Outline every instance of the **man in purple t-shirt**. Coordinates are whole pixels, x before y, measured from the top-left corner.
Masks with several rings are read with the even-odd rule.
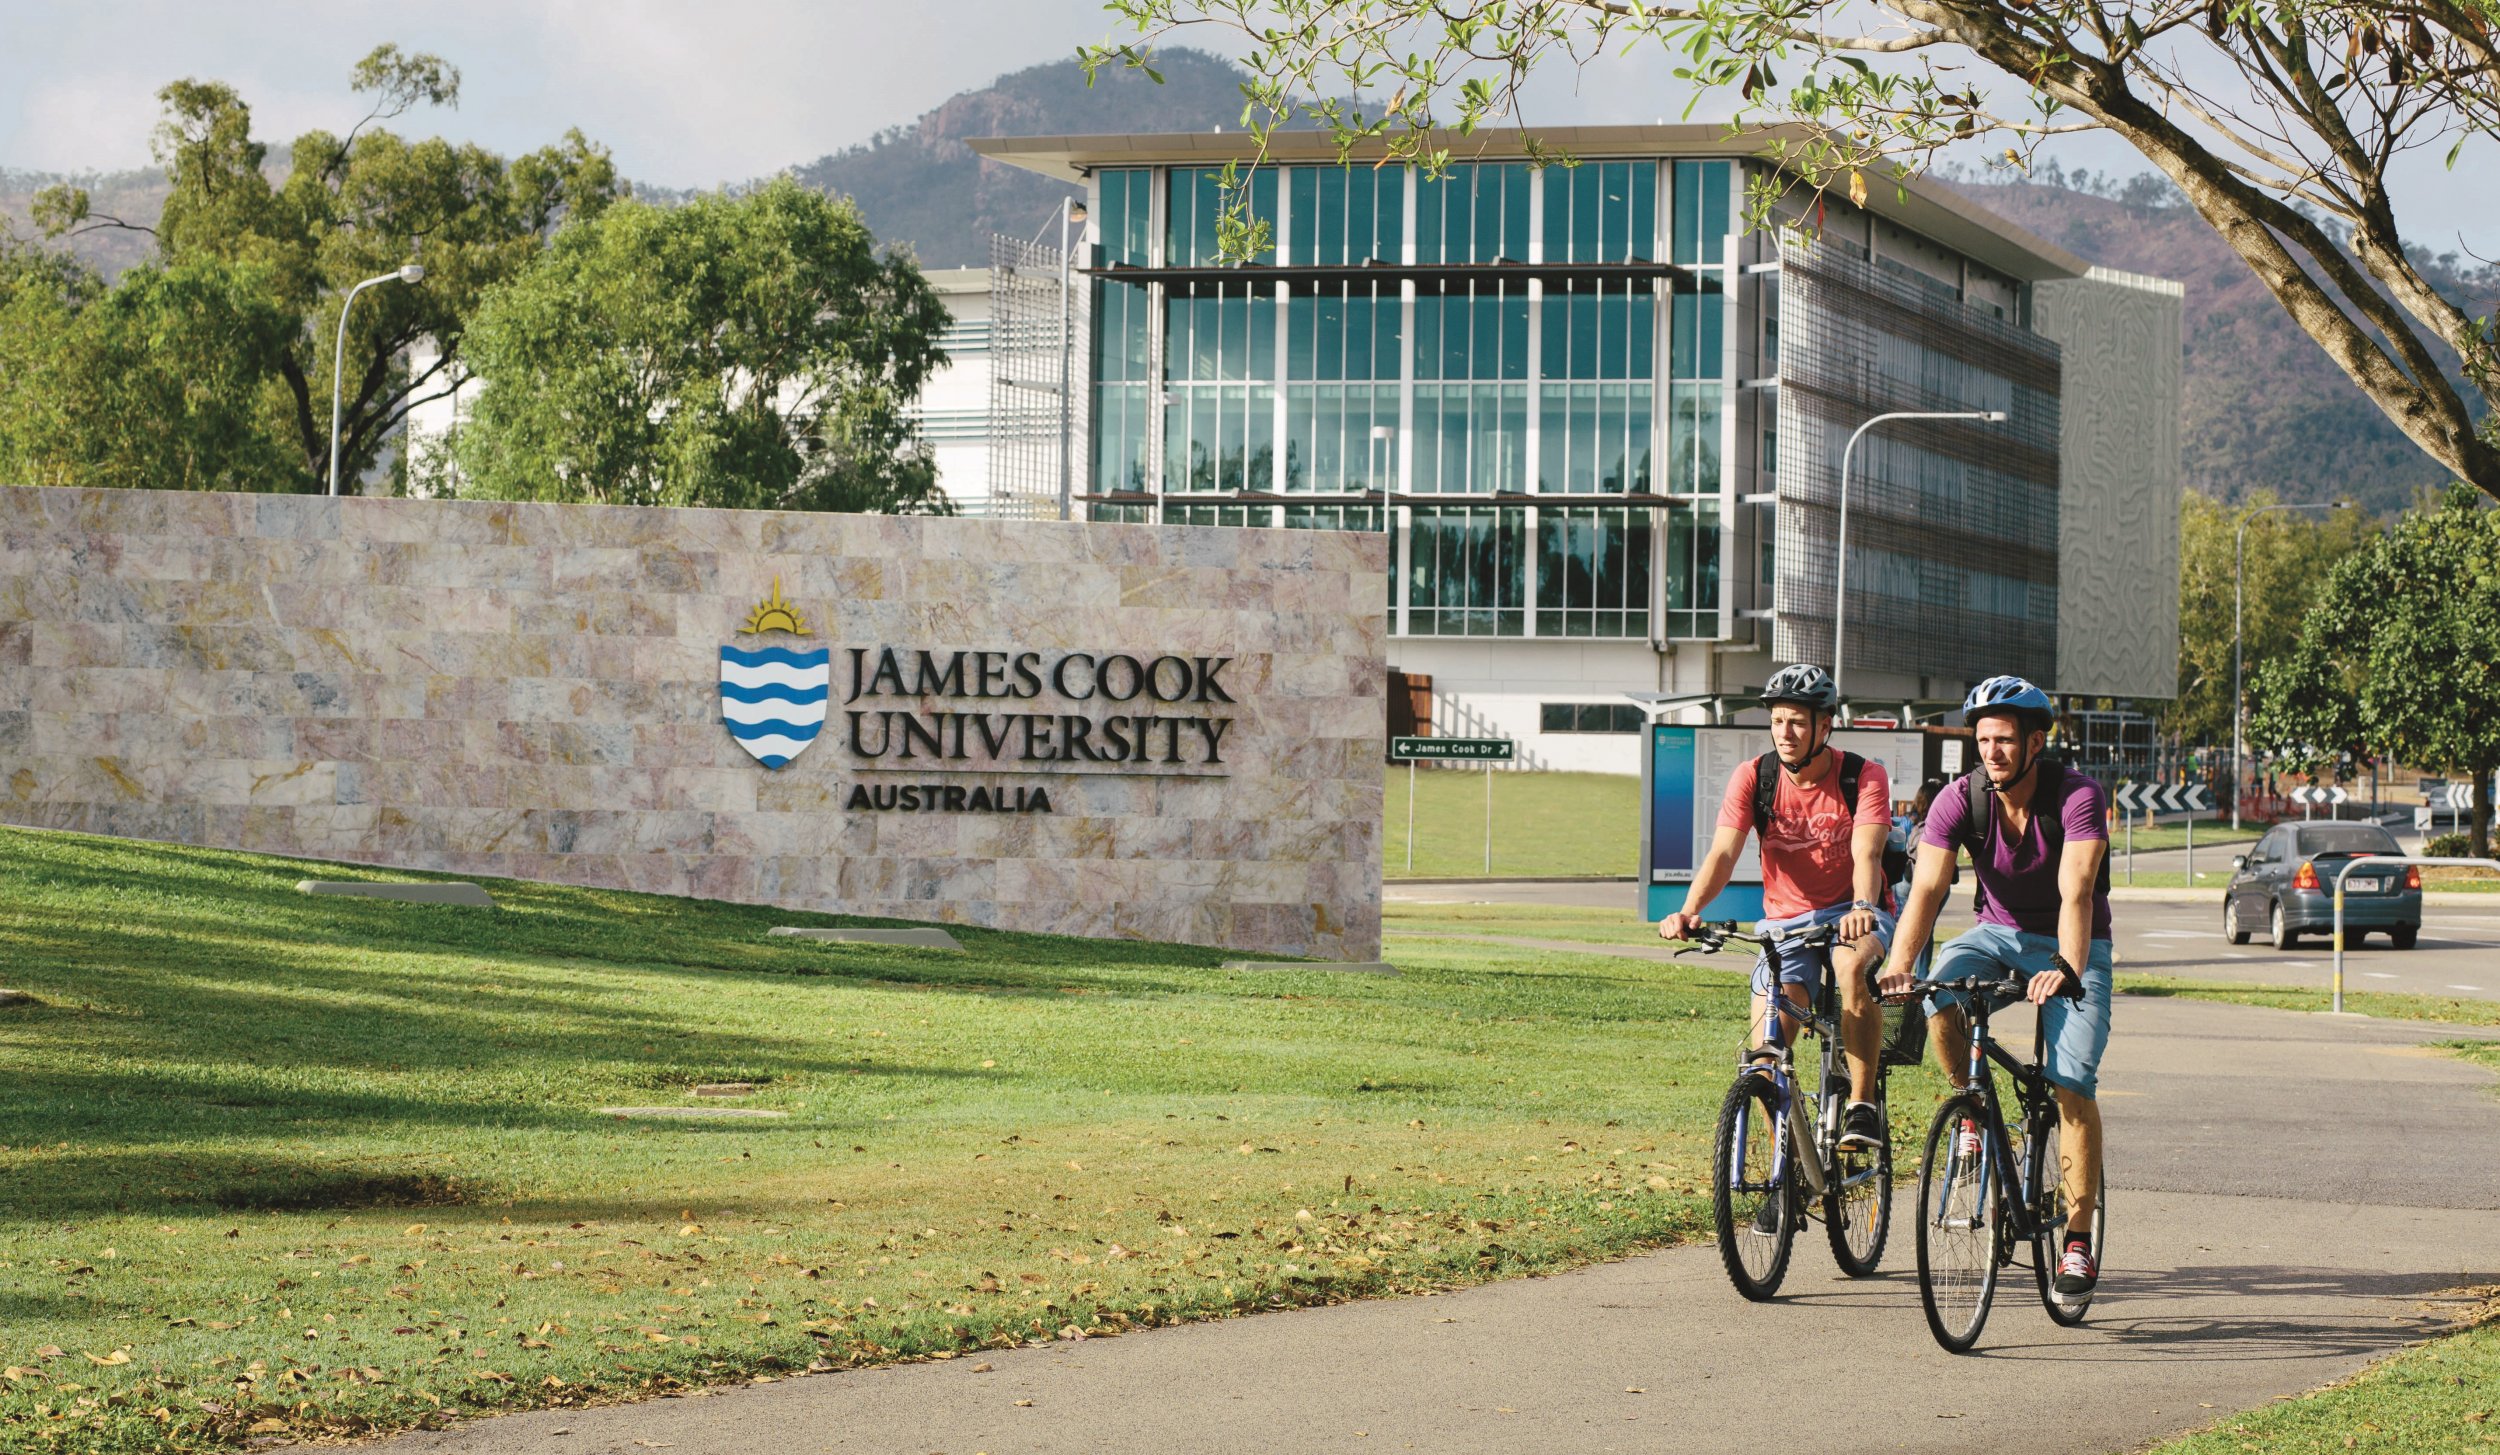
[[[1936,951],[1932,979],[2027,977],[2026,998],[2038,1008],[2046,1047],[2042,1072],[2055,1090],[2061,1114],[2059,1162],[2070,1217],[2054,1293],[2071,1310],[2087,1305],[2097,1281],[2097,1254],[2090,1237],[2101,1184],[2102,1129],[2096,1101],[2097,1067],[2109,1035],[2112,981],[2104,796],[2095,781],[2041,758],[2055,708],[2043,691],[2019,677],[1995,677],[1973,689],[1964,707],[1980,769],[1938,795],[1926,820],[1907,904],[1903,906],[1879,989],[1892,995],[1906,992],[1946,897],[1957,848],[1969,847],[1980,898],[1978,924]],[[1969,1037],[1960,994],[1945,992],[1932,998],[1931,1045],[1957,1090],[1968,1072]],[[2065,998],[2072,980],[2081,981],[2081,999]]]

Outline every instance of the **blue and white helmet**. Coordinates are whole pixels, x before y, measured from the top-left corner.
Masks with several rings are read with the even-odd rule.
[[[1965,723],[1974,725],[1983,716],[2012,714],[2028,728],[2046,729],[2055,716],[2054,704],[2045,692],[2024,678],[2010,675],[1999,675],[1985,680],[1970,690],[1963,705]]]

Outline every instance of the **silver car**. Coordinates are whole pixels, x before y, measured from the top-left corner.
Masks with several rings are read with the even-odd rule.
[[[2403,851],[2388,830],[2373,822],[2283,823],[2268,831],[2248,854],[2234,857],[2234,874],[2226,891],[2224,931],[2232,944],[2246,944],[2254,931],[2264,933],[2276,949],[2290,949],[2301,934],[2331,934],[2334,922],[2333,896],[2336,878],[2347,861],[2363,855],[2401,855]],[[2344,923],[2350,947],[2357,947],[2369,931],[2384,932],[2397,950],[2415,946],[2423,913],[2419,866],[2392,863],[2364,865],[2347,878]]]

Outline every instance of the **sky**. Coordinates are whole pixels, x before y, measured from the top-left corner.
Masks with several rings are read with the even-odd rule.
[[[341,131],[363,115],[346,82],[353,63],[382,40],[443,56],[464,74],[458,111],[411,114],[396,128],[473,140],[505,153],[532,150],[575,126],[612,150],[625,176],[670,188],[705,187],[767,175],[860,141],[1009,71],[1062,57],[1110,32],[1100,0],[412,0],[392,6],[365,0],[0,0],[0,167],[60,173],[146,166],[158,88],[179,77],[228,81],[252,104],[258,136],[283,140],[317,126]],[[1542,125],[1675,119],[1683,105],[1665,59],[1655,55],[1540,75],[1527,120]],[[2500,152],[2483,146],[2449,175],[2435,155],[2414,157],[2403,174],[2399,213],[2409,236],[2445,251],[2462,235],[2482,255],[2500,255],[2500,188],[2465,183],[2500,164]],[[2102,138],[2061,143],[2050,155],[2120,177],[2148,168],[2124,143]],[[1223,50],[1217,30],[1190,31],[1189,42]]]

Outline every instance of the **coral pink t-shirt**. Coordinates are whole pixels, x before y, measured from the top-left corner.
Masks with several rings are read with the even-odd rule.
[[[1778,769],[1771,825],[1757,827],[1752,821],[1758,759],[1746,760],[1730,777],[1717,820],[1718,826],[1758,832],[1766,918],[1784,918],[1856,900],[1851,836],[1856,826],[1890,827],[1889,777],[1880,762],[1865,760],[1860,775],[1858,801],[1853,814],[1841,797],[1839,749],[1831,749],[1830,765],[1818,781],[1802,787]]]

